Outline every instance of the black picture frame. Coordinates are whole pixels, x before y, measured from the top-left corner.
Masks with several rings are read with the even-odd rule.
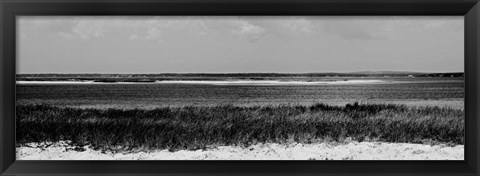
[[[479,83],[480,67],[479,61],[480,55],[480,5],[478,0],[0,0],[1,19],[0,76],[0,175],[137,175],[457,175],[470,176],[479,175],[480,163],[479,108],[480,94]],[[457,15],[465,17],[465,122],[466,129],[465,161],[15,161],[15,84],[16,66],[15,62],[16,50],[16,16],[32,16],[34,15],[101,15],[210,15],[369,15],[394,15],[398,16],[415,15]]]

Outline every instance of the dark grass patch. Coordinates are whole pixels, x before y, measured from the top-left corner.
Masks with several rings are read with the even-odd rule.
[[[464,144],[464,111],[455,109],[434,107],[412,108],[401,105],[383,104],[361,104],[356,103],[343,106],[332,106],[324,104],[317,104],[310,106],[265,106],[243,107],[228,105],[221,105],[214,107],[167,107],[150,110],[138,109],[129,110],[113,109],[88,109],[62,108],[46,105],[16,105],[16,139],[18,145],[32,142],[57,141],[68,140],[77,146],[90,145],[97,149],[131,150],[136,149],[167,149],[171,150],[186,149],[203,149],[208,146],[227,145],[240,145],[245,146],[261,142],[275,142],[279,143],[292,142],[308,143],[325,140],[334,141],[342,141],[347,138],[352,140],[363,141],[403,142],[414,143],[441,143]]]

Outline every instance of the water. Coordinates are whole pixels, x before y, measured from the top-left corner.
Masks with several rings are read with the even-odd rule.
[[[273,85],[225,84],[196,84],[172,83],[166,84],[144,83],[119,84],[115,83],[89,84],[17,84],[17,103],[21,104],[36,103],[50,104],[60,106],[67,106],[101,108],[149,108],[163,106],[183,106],[187,105],[198,106],[211,106],[221,104],[229,104],[246,106],[255,105],[302,104],[311,104],[317,102],[322,102],[332,104],[343,104],[356,101],[378,103],[396,103],[420,105],[441,105],[457,107],[463,107],[464,89],[464,81],[452,78],[434,79],[412,79],[406,80],[393,78],[386,81],[390,83],[380,84],[278,84]]]

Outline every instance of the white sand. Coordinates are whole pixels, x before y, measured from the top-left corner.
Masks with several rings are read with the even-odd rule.
[[[144,82],[111,82],[113,83],[105,82],[83,81],[16,81],[17,84],[152,84],[156,83],[161,84],[198,84],[221,85],[314,85],[335,84],[370,84],[387,83],[387,81],[379,80],[358,80],[336,81],[318,81],[314,82],[296,81],[284,81],[272,80],[268,81],[244,80],[236,80],[234,81],[166,81]]]
[[[165,150],[158,150],[149,152],[127,153],[116,153],[96,151],[88,147],[84,147],[85,151],[79,152],[74,150],[64,142],[59,142],[47,147],[45,145],[27,144],[31,147],[21,147],[17,148],[17,160],[306,160],[310,159],[321,160],[423,160],[464,160],[464,145],[458,145],[454,147],[450,147],[445,145],[434,145],[434,146],[418,144],[398,143],[370,142],[351,142],[347,144],[337,144],[325,143],[307,144],[293,143],[289,145],[284,145],[272,143],[266,144],[259,144],[249,147],[226,146],[216,147],[211,149],[191,151],[183,150],[172,152]]]

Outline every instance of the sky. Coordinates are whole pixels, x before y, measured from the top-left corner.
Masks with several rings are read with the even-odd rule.
[[[464,72],[464,25],[463,16],[312,16],[279,16],[275,17],[259,16],[147,16],[140,17],[116,16],[102,17],[88,16],[23,16],[17,18],[17,73],[188,73],[245,73],[260,72],[299,73],[325,72],[386,71],[453,72]]]

